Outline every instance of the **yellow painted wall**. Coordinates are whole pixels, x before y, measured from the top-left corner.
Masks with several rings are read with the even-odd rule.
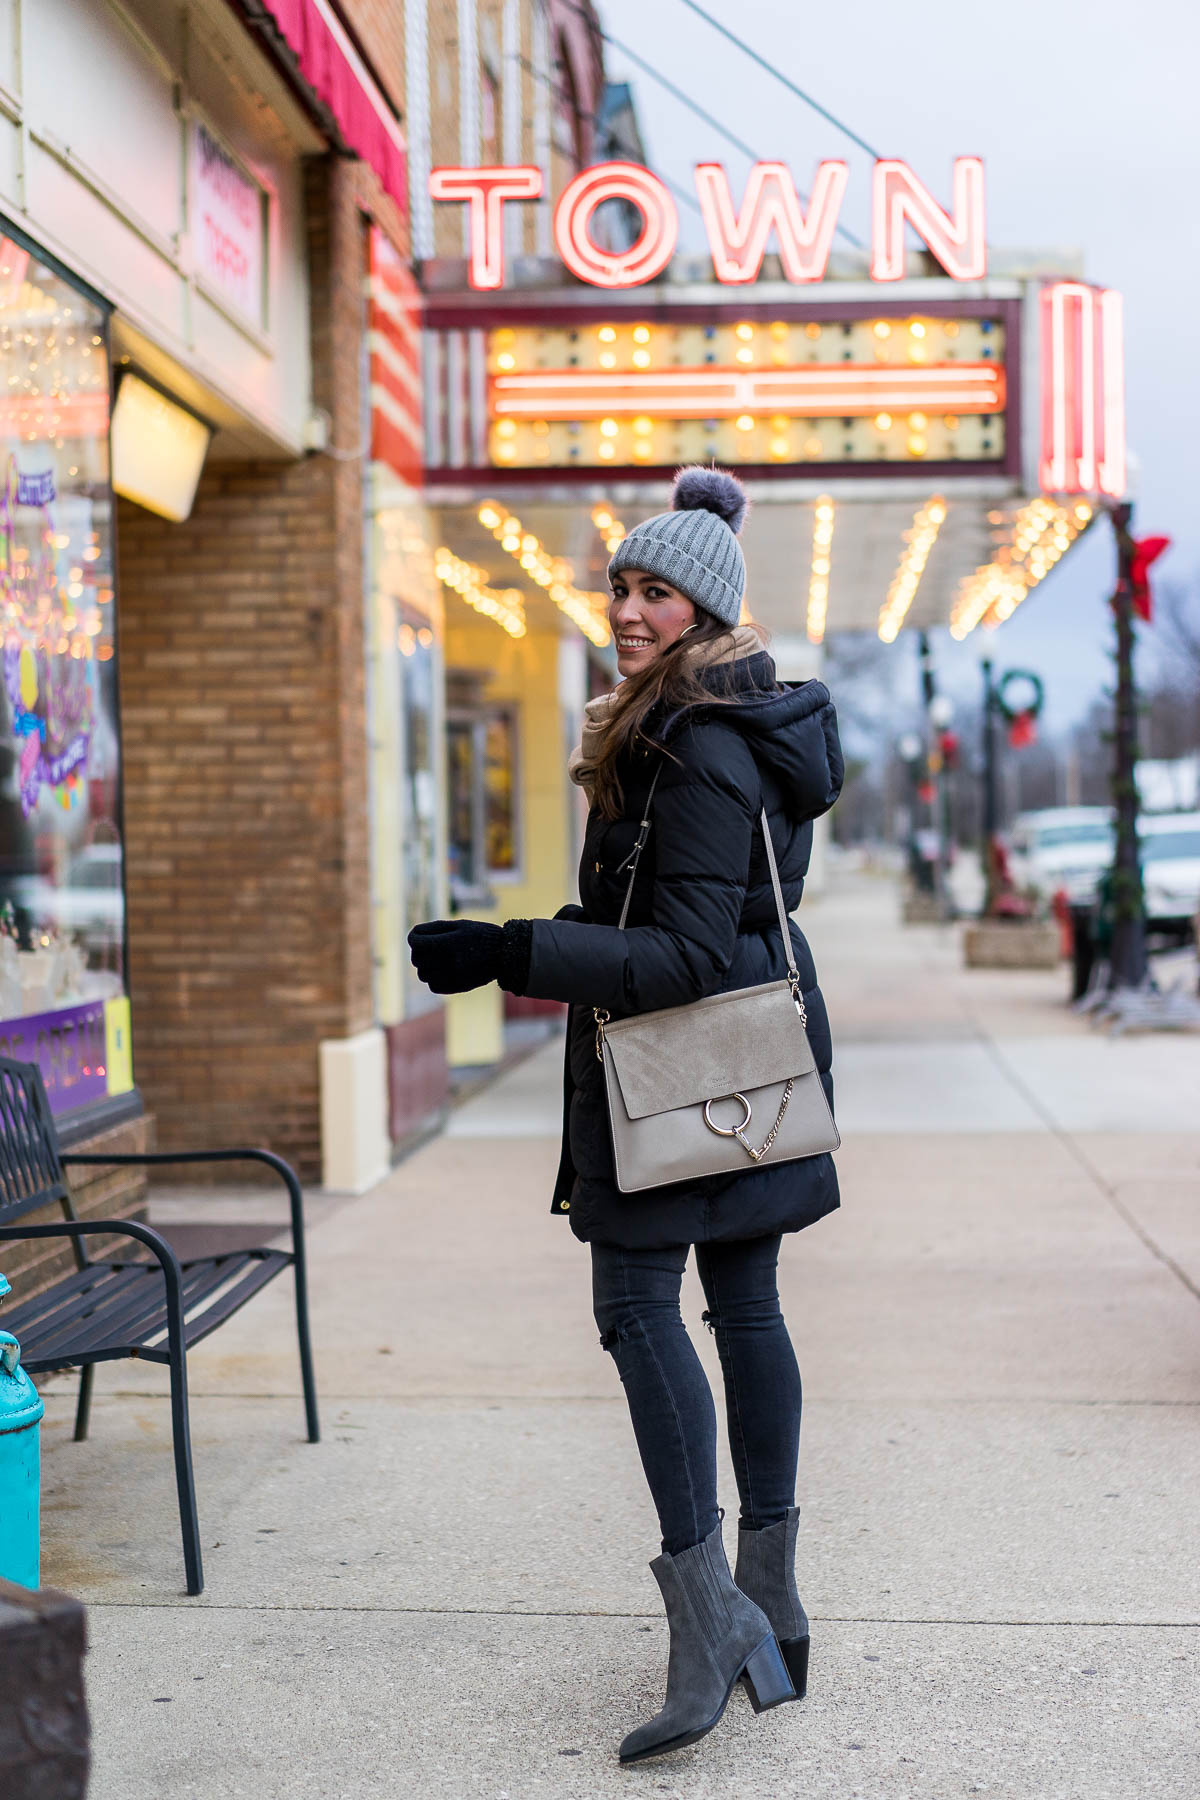
[[[566,732],[559,690],[559,634],[530,631],[521,639],[511,639],[499,627],[451,599],[445,619],[445,667],[490,671],[486,699],[517,704],[519,741],[520,859],[519,879],[491,882],[497,903],[477,916],[499,924],[511,917],[549,917],[575,894],[575,872],[571,864],[569,809],[574,794],[566,773]],[[481,993],[451,998],[448,1004],[448,1055],[453,1066],[496,1061],[502,1050],[503,994],[494,985]]]

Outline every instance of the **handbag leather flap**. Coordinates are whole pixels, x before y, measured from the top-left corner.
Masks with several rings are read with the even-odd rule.
[[[816,1063],[787,982],[779,981],[713,996],[689,1004],[638,1015],[605,1026],[604,1038],[628,1117],[633,1120],[784,1081],[813,1072]]]

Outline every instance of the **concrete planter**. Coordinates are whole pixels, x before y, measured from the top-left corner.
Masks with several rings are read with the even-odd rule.
[[[984,919],[968,926],[963,935],[964,961],[968,968],[994,968],[1051,969],[1057,966],[1061,956],[1059,927],[1053,921]]]

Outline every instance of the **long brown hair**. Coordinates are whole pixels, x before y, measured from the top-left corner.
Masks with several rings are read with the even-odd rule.
[[[625,679],[617,689],[605,725],[599,753],[586,769],[586,781],[594,804],[603,817],[612,820],[621,816],[625,796],[617,771],[618,759],[640,739],[648,745],[656,742],[644,729],[649,715],[659,709],[668,716],[685,707],[733,698],[732,690],[722,693],[721,666],[699,663],[688,652],[702,645],[715,645],[723,638],[733,639],[733,630],[714,616],[697,607],[697,621],[645,669]]]

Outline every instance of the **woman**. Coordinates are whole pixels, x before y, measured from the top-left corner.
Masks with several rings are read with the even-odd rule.
[[[509,992],[569,1002],[564,1150],[553,1205],[591,1247],[595,1319],[625,1388],[638,1447],[662,1528],[662,1554],[653,1564],[671,1627],[666,1703],[658,1715],[624,1739],[620,1760],[629,1763],[691,1744],[717,1723],[739,1678],[758,1711],[805,1693],[810,1628],[794,1584],[795,1486],[801,1405],[801,1378],[777,1299],[776,1268],[782,1233],[805,1227],[838,1206],[837,1180],[828,1154],[624,1195],[616,1186],[592,1008],[628,1016],[778,979],[786,974],[759,815],[765,805],[788,910],[799,904],[815,819],[835,802],[843,776],[834,709],[820,682],[782,688],[756,630],[739,624],[746,572],[737,536],[747,507],[741,484],[724,472],[696,467],[677,477],[671,511],[637,525],[610,560],[611,618],[622,685],[591,703],[570,772],[591,800],[580,870],[581,904],[550,920],[440,921],[416,927],[409,938],[417,971],[436,993],[460,992],[497,979]],[[741,1505],[735,1575],[725,1560],[716,1490],[716,1421],[712,1393],[680,1316],[681,1277],[693,1244],[723,1371],[728,1428]],[[808,946],[792,926],[812,1048],[831,1098],[829,1028]],[[617,929],[632,855],[654,776],[658,776],[626,930]]]

